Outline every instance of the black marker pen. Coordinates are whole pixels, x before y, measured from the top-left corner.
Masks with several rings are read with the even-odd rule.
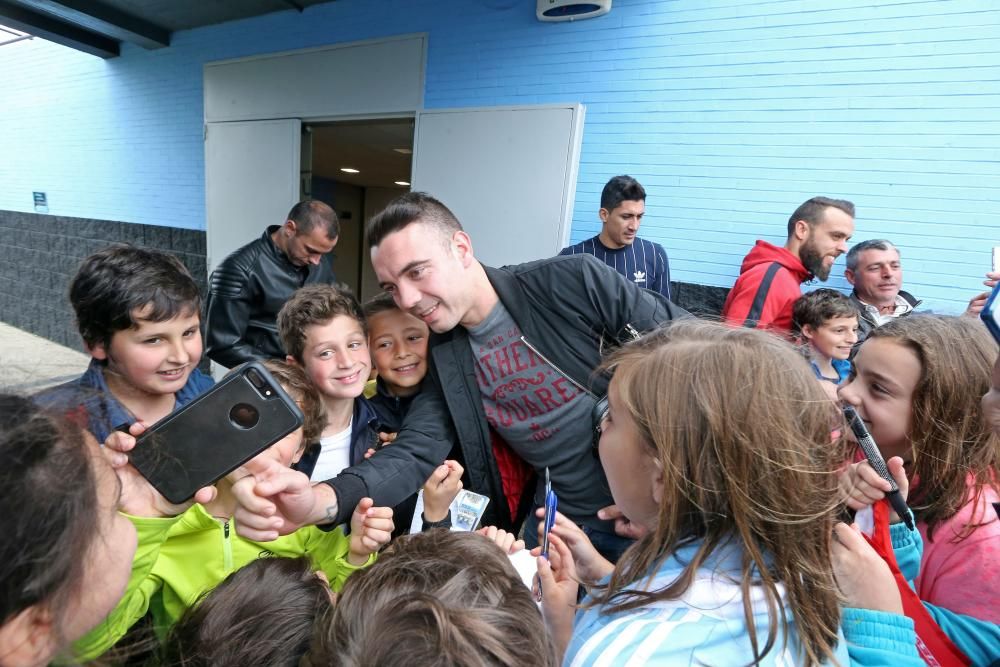
[[[860,417],[852,406],[847,405],[843,407],[843,411],[859,445],[864,453],[868,462],[880,477],[889,482],[891,489],[886,495],[893,509],[911,531],[915,528],[912,514],[901,494],[897,484],[889,472],[877,445]]]

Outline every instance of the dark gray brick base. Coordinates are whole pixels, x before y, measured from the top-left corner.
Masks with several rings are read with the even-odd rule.
[[[0,210],[0,321],[74,349],[83,349],[67,297],[69,282],[84,257],[113,243],[126,242],[171,252],[179,257],[192,273],[204,297],[207,280],[205,234],[201,231],[110,221],[56,216]]]
[[[720,317],[724,303],[729,291],[727,288],[680,282],[671,282],[671,292],[675,303],[693,314],[698,316],[716,319]]]
[[[75,349],[82,349],[67,295],[69,282],[84,257],[112,243],[126,242],[168,251],[178,256],[191,272],[205,297],[207,276],[205,232],[201,231],[110,221],[56,216],[0,210],[0,321]],[[718,317],[729,289],[674,281],[671,286],[675,303],[698,316]]]

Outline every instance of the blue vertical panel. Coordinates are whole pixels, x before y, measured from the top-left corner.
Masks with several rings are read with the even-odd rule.
[[[203,229],[202,66],[215,60],[416,32],[429,33],[425,105],[430,108],[580,102],[588,106],[571,240],[577,241],[596,233],[599,191],[609,176],[629,172],[646,186],[649,198],[642,235],[667,247],[677,281],[731,286],[743,255],[757,237],[781,243],[787,217],[798,204],[816,193],[851,199],[858,205],[857,238],[888,237],[903,250],[906,286],[936,311],[957,312],[978,288],[993,244],[1000,244],[1000,39],[1000,5],[994,0],[616,0],[608,16],[558,25],[536,22],[533,0],[340,0],[298,13],[290,11],[174,34],[171,46],[154,52],[126,46],[120,58],[104,61],[36,40],[0,47],[0,209],[32,211],[31,191],[47,191],[50,213]],[[830,283],[844,288],[841,259]]]

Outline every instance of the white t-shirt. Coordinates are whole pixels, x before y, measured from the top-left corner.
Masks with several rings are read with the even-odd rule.
[[[320,481],[331,479],[337,475],[343,470],[351,465],[350,456],[350,450],[353,419],[346,429],[340,432],[320,439],[321,450],[316,463],[311,479]]]

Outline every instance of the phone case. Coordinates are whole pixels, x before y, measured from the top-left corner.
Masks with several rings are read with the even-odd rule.
[[[303,415],[296,403],[284,392],[280,385],[259,362],[251,361],[235,370],[213,387],[179,410],[157,422],[138,438],[130,457],[132,463],[147,480],[171,503],[181,503],[191,498],[198,489],[213,483],[302,425]]]
[[[993,290],[983,309],[979,315],[996,341],[1000,344],[1000,283],[998,283]]]

